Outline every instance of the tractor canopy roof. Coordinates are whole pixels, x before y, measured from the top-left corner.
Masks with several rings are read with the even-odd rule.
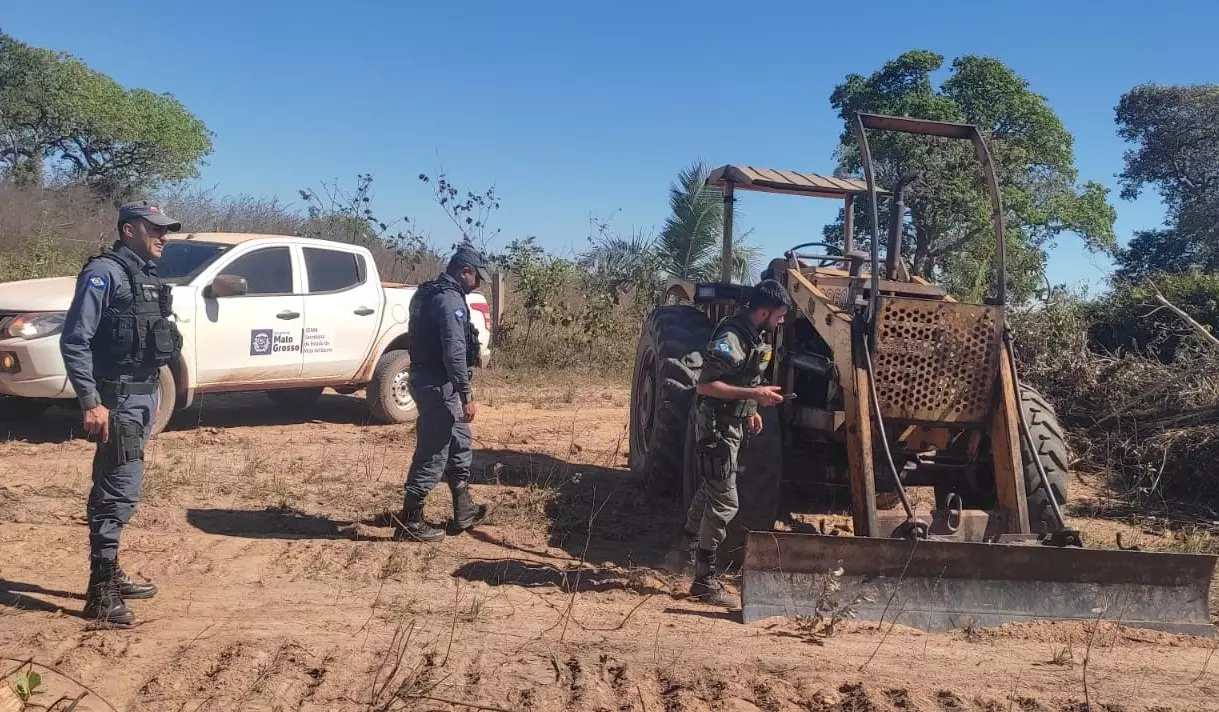
[[[839,178],[810,173],[732,165],[728,164],[712,170],[706,182],[707,186],[721,187],[730,181],[737,188],[754,191],[828,198],[843,198],[849,195],[867,194],[867,183],[862,180]],[[886,193],[878,188],[879,195]]]

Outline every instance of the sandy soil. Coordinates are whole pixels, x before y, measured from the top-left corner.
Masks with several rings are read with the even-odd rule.
[[[1076,624],[1043,624],[939,635],[852,622],[827,639],[811,636],[795,622],[778,619],[746,627],[734,615],[684,600],[688,580],[669,579],[657,569],[679,517],[673,506],[646,502],[625,468],[627,391],[617,384],[516,388],[484,383],[484,405],[474,425],[477,447],[475,497],[498,504],[490,524],[432,546],[389,541],[384,512],[396,508],[414,440],[411,426],[367,426],[361,397],[329,394],[308,414],[284,413],[259,394],[210,398],[180,415],[150,447],[145,500],[125,534],[121,559],[131,574],[152,578],[161,589],[156,599],[131,602],[139,623],[130,630],[92,630],[79,615],[87,576],[87,532],[83,518],[91,450],[72,414],[53,412],[37,425],[0,426],[0,657],[10,685],[21,661],[32,659],[42,673],[41,705],[81,696],[78,710],[621,710],[1219,710],[1219,660],[1212,640]],[[1120,530],[1147,544],[1157,538],[1127,524],[1088,521],[1089,531],[1107,539]],[[427,506],[430,522],[443,522],[451,502],[443,484]],[[1096,488],[1076,487],[1095,501]]]

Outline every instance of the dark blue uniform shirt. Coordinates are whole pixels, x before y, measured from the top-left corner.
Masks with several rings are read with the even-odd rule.
[[[469,308],[460,285],[455,278],[445,272],[438,279],[451,282],[458,288],[441,291],[434,296],[429,305],[433,318],[439,329],[441,359],[444,365],[445,373],[464,403],[469,401],[471,393],[470,379],[470,370],[467,362],[466,345],[466,330],[469,319]]]
[[[122,268],[109,259],[99,259],[91,262],[78,276],[73,301],[66,315],[60,340],[60,349],[69,379],[83,408],[90,409],[100,403],[97,384],[98,365],[95,361],[90,344],[105,310],[123,311],[131,307],[133,300],[131,287]],[[134,260],[146,274],[155,274],[155,264],[145,260],[124,245],[114,248]]]

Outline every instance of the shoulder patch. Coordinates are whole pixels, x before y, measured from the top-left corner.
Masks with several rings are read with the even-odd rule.
[[[715,343],[715,349],[719,351],[726,354],[732,354],[732,347],[727,338],[722,338]]]
[[[98,289],[104,289],[108,283],[107,279],[104,275],[96,274],[92,274],[86,280],[89,285]]]
[[[465,309],[455,309],[454,314],[455,318],[459,321],[463,320],[465,317]]]

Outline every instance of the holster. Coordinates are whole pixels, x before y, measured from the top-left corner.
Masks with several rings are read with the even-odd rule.
[[[158,381],[128,381],[107,379],[98,381],[98,389],[102,402],[110,408],[109,423],[109,440],[104,444],[106,463],[112,467],[117,467],[132,462],[143,460],[144,452],[143,428],[138,421],[124,421],[119,417],[118,402],[123,396],[135,394],[155,394],[159,385]]]
[[[111,411],[109,426],[109,441],[106,445],[106,462],[113,467],[118,467],[129,463],[143,460],[144,448],[142,427],[140,423],[133,421],[124,421],[119,418],[116,411]]]
[[[701,479],[717,482],[725,480],[732,474],[734,465],[731,457],[728,443],[721,438],[713,436],[697,444],[695,451],[695,473]]]
[[[467,366],[473,368],[481,365],[481,352],[478,339],[479,335],[478,329],[471,324],[467,324],[466,335],[466,356]]]

